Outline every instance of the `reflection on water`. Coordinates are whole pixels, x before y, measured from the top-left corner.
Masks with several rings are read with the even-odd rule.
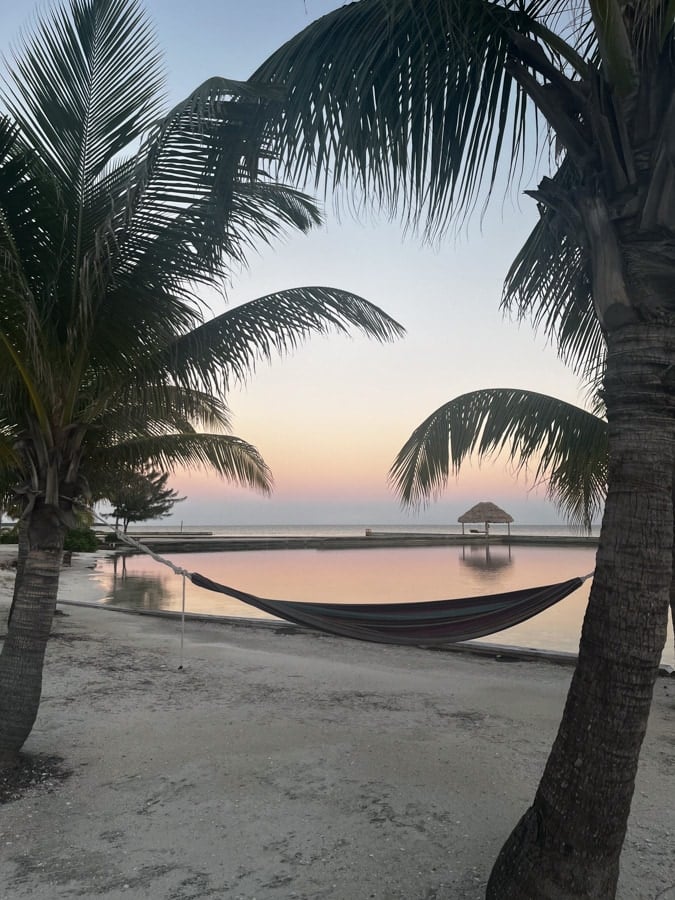
[[[513,561],[511,545],[491,545],[486,542],[482,546],[474,544],[462,545],[460,560],[462,564],[473,567],[477,570],[484,573],[487,581],[493,581],[501,575],[499,570],[511,565]]]
[[[548,584],[587,574],[594,569],[595,547],[507,546],[507,545],[446,547],[376,548],[345,550],[287,550],[173,554],[172,561],[188,570],[262,597],[292,600],[339,602],[403,602],[474,596]],[[145,555],[99,561],[94,576],[100,582],[103,602],[119,606],[152,609],[180,610],[182,601],[182,578]],[[518,626],[483,639],[488,642],[576,652],[591,580],[587,581],[578,591],[547,611]],[[268,615],[227,597],[198,588],[186,582],[186,608],[188,612],[267,619]],[[673,639],[671,633],[663,661],[673,664]]]
[[[104,604],[151,611],[174,610],[182,607],[182,579],[167,568],[149,560],[152,566],[136,566],[143,557],[128,557],[123,554],[117,554],[104,564],[98,563],[95,576],[106,592],[106,596],[101,600]],[[193,609],[186,604],[187,610],[219,614],[209,610]]]
[[[106,598],[108,602],[117,602],[115,598],[124,597],[123,606],[149,610],[166,610],[167,586],[166,580],[152,573],[139,574],[128,571],[127,558],[123,555],[115,555],[112,560],[112,573],[111,598]]]

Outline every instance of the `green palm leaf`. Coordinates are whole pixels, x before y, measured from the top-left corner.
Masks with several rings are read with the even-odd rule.
[[[508,311],[515,309],[520,318],[529,318],[535,328],[540,328],[555,346],[561,359],[585,380],[596,381],[604,372],[605,340],[593,304],[590,264],[586,251],[581,247],[569,222],[556,210],[541,205],[540,218],[511,265],[505,281],[501,307]],[[570,169],[564,165],[556,177],[561,180]]]
[[[105,219],[97,241],[99,256],[91,260],[91,268],[108,288],[100,294],[90,349],[90,363],[108,369],[127,366],[135,349],[129,332],[144,336],[135,343],[138,360],[202,322],[202,304],[197,291],[202,284],[220,289],[232,266],[245,264],[249,250],[263,242],[270,243],[292,227],[305,232],[322,220],[314,201],[294,188],[269,181],[254,165],[256,157],[266,154],[264,129],[257,130],[258,105],[247,100],[225,101],[225,92],[236,89],[237,84],[223,79],[210,79],[167,116],[144,144],[142,159],[126,183],[121,178],[116,186],[119,196],[109,219]]]
[[[315,173],[316,184],[346,185],[417,222],[424,218],[428,232],[444,227],[454,213],[465,214],[473,205],[482,186],[491,191],[502,159],[509,175],[517,172],[535,132],[526,132],[526,99],[509,65],[514,52],[514,34],[540,34],[545,44],[546,30],[536,17],[542,3],[492,3],[480,0],[359,0],[317,20],[275,52],[253,75],[251,79],[285,86],[288,95],[279,129],[285,158],[296,177]],[[554,52],[565,49],[570,60],[574,53],[558,35]]]
[[[254,369],[257,360],[269,360],[273,354],[290,352],[311,334],[326,334],[330,331],[346,333],[351,325],[368,336],[381,341],[391,340],[403,334],[403,328],[380,309],[357,295],[337,289],[317,286],[296,288],[280,291],[235,307],[175,341],[154,363],[161,370],[169,367],[177,382],[183,385],[199,383],[206,390],[221,391],[232,379],[245,380]]]
[[[19,385],[25,385],[26,359],[22,360],[24,374],[20,375],[16,365],[17,353],[21,357],[21,347],[31,359],[36,376],[44,375],[50,350],[44,335],[44,314],[39,306],[38,298],[48,292],[49,273],[53,264],[53,254],[46,228],[53,217],[56,197],[51,177],[32,150],[26,146],[18,126],[6,117],[0,117],[0,263],[0,301],[2,305],[2,331],[10,351],[8,355],[0,354],[0,376],[5,394],[14,395]]]
[[[191,388],[182,388],[171,383],[165,384],[140,379],[125,385],[112,395],[104,391],[96,391],[96,403],[87,409],[82,409],[79,416],[92,423],[98,443],[113,443],[118,440],[147,433],[157,435],[178,431],[193,433],[196,429],[210,432],[229,431],[231,423],[230,410],[224,401],[214,395]]]
[[[440,407],[415,429],[399,452],[390,470],[389,480],[405,505],[418,506],[444,491],[450,473],[458,473],[463,462],[474,454],[479,460],[505,452],[518,470],[532,466],[535,480],[546,480],[550,497],[572,521],[588,528],[604,502],[607,471],[607,426],[604,420],[573,405],[545,395],[513,389],[488,389],[461,395]]]
[[[36,222],[33,211],[41,199],[35,171],[35,154],[28,149],[22,139],[18,126],[6,116],[0,116],[0,189],[3,200],[0,212],[0,253],[2,257],[3,278],[0,284],[0,291],[4,297],[12,293],[19,298],[27,289],[31,279],[39,276],[40,266],[44,261],[41,257],[42,244],[39,227]]]
[[[200,434],[181,434],[145,435],[121,441],[99,453],[94,453],[83,461],[83,469],[95,497],[98,473],[104,473],[109,481],[111,471],[150,468],[173,472],[181,468],[208,470],[234,483],[269,494],[272,487],[272,474],[255,446],[232,435]]]
[[[268,155],[266,130],[259,103],[251,99],[252,88],[225,79],[212,77],[172,110],[146,137],[133,178],[121,183],[112,224],[119,258],[116,264],[117,271],[143,283],[149,274],[169,278],[168,287],[182,282],[221,283],[226,256],[244,262],[246,246],[262,236],[266,241],[290,226],[305,231],[321,220],[313,200],[289,187],[270,182],[260,168],[259,161]],[[167,271],[167,253],[175,253],[174,265]]]
[[[24,40],[15,53],[5,92],[5,102],[12,117],[58,181],[63,200],[75,214],[70,224],[71,234],[77,238],[90,187],[115,157],[142,135],[159,116],[161,108],[163,76],[159,54],[151,28],[138,0],[77,0],[71,6],[57,5],[48,18],[38,22],[32,38]]]

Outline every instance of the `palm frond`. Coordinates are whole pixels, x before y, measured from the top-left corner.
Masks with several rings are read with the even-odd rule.
[[[109,189],[116,190],[111,217],[102,223],[97,243],[99,254],[91,264],[100,270],[109,272],[107,289],[100,293],[93,339],[94,364],[115,367],[115,361],[126,365],[133,345],[128,336],[135,332],[138,357],[143,358],[150,347],[166,345],[178,333],[186,333],[201,322],[202,303],[197,290],[203,285],[220,289],[232,266],[245,266],[249,251],[262,243],[270,243],[292,228],[306,231],[321,222],[321,215],[313,199],[292,187],[271,181],[257,166],[259,159],[267,155],[265,125],[257,123],[261,113],[258,103],[248,99],[253,92],[251,86],[244,86],[244,99],[228,97],[239,83],[214,78],[199,87],[158,124],[144,143],[136,166],[125,181],[111,174],[94,198],[103,212],[108,198],[102,195]]]
[[[623,14],[622,5],[618,0],[588,0],[593,17],[601,57],[608,79],[621,94],[628,94],[634,87],[637,81],[637,67],[632,44]],[[651,3],[652,8],[660,5]]]
[[[461,395],[440,407],[415,429],[398,454],[389,473],[390,482],[405,505],[420,506],[445,490],[450,472],[458,473],[463,462],[474,454],[479,460],[505,452],[518,470],[532,465],[535,481],[547,480],[549,495],[571,520],[588,528],[604,502],[607,460],[607,426],[605,421],[573,405],[546,395],[514,389],[488,389]]]
[[[120,436],[137,436],[145,433],[162,434],[169,432],[191,432],[198,430],[213,432],[230,430],[231,422],[231,413],[226,403],[219,397],[190,388],[142,379],[130,381],[111,396],[103,387],[93,393],[93,404],[79,411],[78,417],[92,424],[96,442],[112,444]]]
[[[60,389],[67,410],[73,405],[77,382],[85,365],[93,304],[105,289],[104,270],[95,264],[101,249],[110,239],[106,228],[101,229],[99,204],[89,202],[98,182],[117,156],[141,136],[159,114],[163,76],[152,31],[138,0],[74,0],[70,5],[60,5],[38,22],[32,36],[23,40],[8,76],[4,101],[24,140],[45,169],[49,171],[56,199],[49,214],[35,218],[53,255],[41,300],[44,307],[45,343],[53,356],[60,351],[63,358],[54,360],[54,369],[73,370],[69,385]],[[35,204],[31,208],[34,217],[43,211]]]
[[[40,19],[33,35],[25,39],[15,52],[4,96],[9,112],[31,144],[58,179],[64,196],[72,203],[82,207],[89,187],[117,154],[125,149],[146,130],[159,115],[163,79],[158,52],[152,30],[138,0],[78,0],[74,4],[56,6],[49,16]]]
[[[311,24],[279,49],[252,76],[251,80],[283,85],[288,92],[278,129],[285,159],[296,178],[315,173],[315,183],[328,187],[340,184],[384,204],[392,213],[403,209],[413,224],[425,219],[428,233],[444,227],[454,213],[471,209],[481,188],[491,192],[502,160],[511,175],[518,170],[534,132],[526,130],[526,99],[508,67],[513,35],[536,33],[538,4],[517,2],[492,3],[481,0],[363,0],[340,8]]]
[[[545,213],[531,233],[510,267],[504,286],[502,308],[508,311],[515,308],[519,318],[528,318],[536,329],[541,329],[555,347],[562,361],[584,380],[595,378],[604,368],[605,340],[593,306],[589,267],[584,253],[568,235],[557,233],[555,228],[549,228],[549,216]]]
[[[404,334],[403,327],[376,306],[354,294],[334,288],[315,286],[289,289],[265,296],[233,308],[177,340],[164,354],[153,361],[160,371],[166,366],[180,385],[200,384],[204,390],[220,391],[232,380],[246,380],[254,370],[257,360],[268,360],[276,353],[282,354],[292,351],[311,334],[326,334],[332,331],[347,333],[352,327],[379,341],[389,341]]]
[[[508,311],[515,310],[520,318],[528,318],[555,346],[562,361],[567,364],[585,381],[595,381],[604,370],[605,341],[593,304],[590,262],[585,247],[579,245],[579,229],[574,227],[574,213],[562,199],[560,209],[540,203],[540,218],[512,263],[505,280],[501,306]],[[564,160],[553,179],[548,180],[549,192],[563,195],[579,177],[568,160]]]
[[[51,350],[50,342],[45,335],[45,326],[49,321],[51,309],[44,310],[44,298],[49,296],[55,256],[50,226],[59,218],[57,194],[51,175],[40,162],[33,150],[27,146],[16,124],[4,115],[0,120],[0,300],[3,304],[2,329],[14,351],[31,358],[35,377],[44,375]],[[7,367],[0,358],[0,374],[5,392],[11,393],[15,380],[13,376],[14,362]]]
[[[153,468],[170,473],[182,468],[207,470],[233,483],[269,494],[273,483],[271,472],[257,449],[249,443],[233,435],[203,434],[182,434],[146,435],[122,441],[102,451],[104,458],[95,453],[83,460],[83,470],[95,494],[96,476],[98,472],[105,472],[108,478],[111,471],[127,469]]]
[[[139,155],[138,169],[117,206],[114,227],[119,255],[118,270],[130,270],[137,279],[144,261],[163,260],[162,247],[167,240],[176,256],[174,281],[202,281],[222,277],[223,255],[243,258],[234,248],[240,244],[242,220],[254,225],[262,218],[258,231],[266,234],[264,224],[274,225],[274,231],[288,226],[306,230],[321,220],[313,200],[292,189],[269,182],[259,164],[269,155],[268,127],[262,116],[261,97],[250,99],[254,89],[246,85],[242,95],[232,93],[239,90],[239,83],[213,77],[202,84],[170,112],[149,133]]]
[[[34,210],[40,199],[39,187],[36,183],[32,155],[21,139],[18,126],[6,116],[0,116],[0,262],[2,273],[1,289],[3,296],[13,292],[17,297],[30,291],[30,277],[38,273],[33,270],[40,251],[39,230],[36,226]],[[26,271],[27,267],[31,269],[30,276]]]
[[[547,493],[549,497],[570,523],[590,533],[593,523],[597,521],[602,511],[607,491],[607,455],[605,438],[604,453],[594,453],[586,459],[579,457],[570,460],[568,465],[566,460],[562,461],[559,467],[548,475],[547,486]]]

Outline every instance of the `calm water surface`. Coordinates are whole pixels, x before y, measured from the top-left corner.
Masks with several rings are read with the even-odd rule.
[[[280,550],[170,554],[174,564],[253,594],[274,599],[341,602],[399,602],[431,600],[496,593],[561,581],[590,572],[594,568],[595,547],[544,547],[493,545],[338,550]],[[100,583],[103,603],[127,607],[179,611],[182,603],[182,578],[147,556],[100,560],[93,577]],[[576,652],[591,581],[552,608],[525,623],[481,640],[519,646]],[[270,618],[265,614],[234,600],[186,583],[186,612],[253,618]],[[672,633],[664,655],[664,663],[674,664]]]

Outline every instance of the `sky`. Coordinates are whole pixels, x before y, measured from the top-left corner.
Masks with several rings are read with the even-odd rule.
[[[506,320],[499,310],[502,282],[510,263],[536,220],[535,204],[522,192],[535,184],[525,181],[506,196],[498,193],[486,218],[474,217],[460,235],[449,235],[433,248],[383,216],[357,221],[348,213],[335,214],[331,197],[325,198],[326,226],[309,235],[294,235],[249,257],[249,268],[234,275],[226,300],[232,306],[287,287],[325,285],[353,291],[381,307],[406,327],[406,337],[386,346],[357,336],[312,337],[290,356],[259,366],[246,385],[229,394],[234,433],[257,446],[274,474],[273,496],[266,498],[202,473],[173,475],[170,484],[187,497],[163,523],[242,525],[305,525],[451,524],[474,503],[489,499],[510,512],[517,524],[549,524],[561,521],[543,488],[502,461],[466,465],[440,498],[421,510],[405,511],[386,481],[394,457],[414,428],[441,404],[466,391],[489,387],[513,387],[536,390],[583,406],[583,385],[558,361],[554,349],[526,323]],[[244,79],[277,47],[316,18],[343,4],[337,0],[147,0],[145,7],[154,23],[167,68],[167,108],[211,75]],[[28,2],[0,12],[5,51],[32,16]],[[215,315],[224,310],[220,300],[208,298]]]

